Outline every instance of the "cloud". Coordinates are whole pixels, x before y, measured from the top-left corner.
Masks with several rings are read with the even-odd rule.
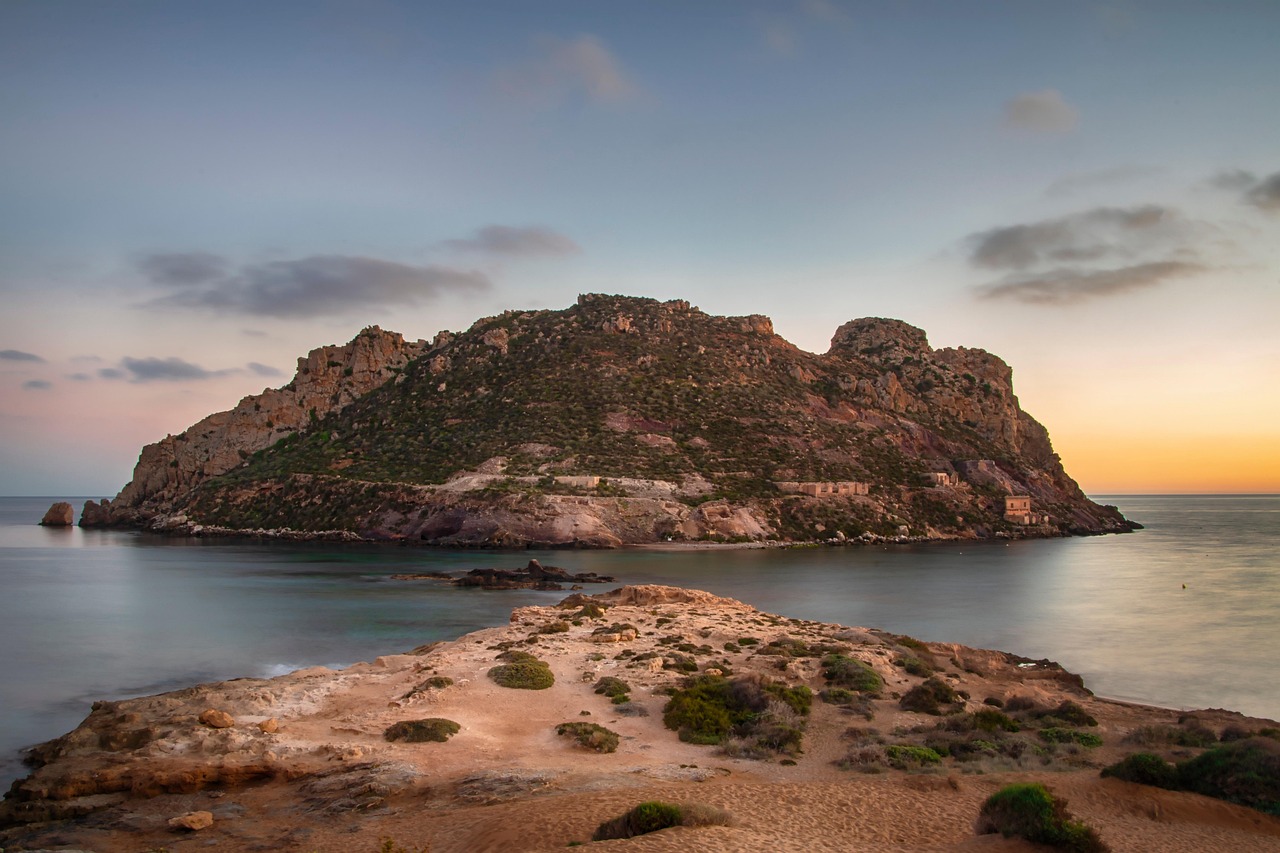
[[[1012,99],[1005,104],[1005,121],[1008,126],[1038,133],[1062,133],[1075,129],[1079,118],[1078,110],[1066,102],[1058,91],[1049,89],[1039,91],[1021,94]]]
[[[67,379],[79,382],[91,381],[93,379],[89,374],[78,372],[66,376]]]
[[[1280,171],[1263,179],[1245,193],[1244,202],[1267,212],[1280,213]]]
[[[1164,169],[1153,167],[1128,165],[1068,175],[1053,182],[1045,191],[1045,195],[1051,197],[1059,197],[1095,187],[1111,187],[1118,183],[1131,182],[1163,174]]]
[[[26,390],[47,390],[52,388],[52,383],[46,380],[34,379],[23,383],[22,387]]]
[[[162,358],[151,357],[141,358],[124,357],[121,363],[131,376],[133,382],[146,382],[159,380],[168,381],[203,380],[226,374],[230,371],[210,371],[176,357]]]
[[[768,49],[773,53],[783,57],[793,57],[799,50],[802,31],[815,24],[826,28],[849,25],[851,18],[847,11],[830,0],[800,0],[793,5],[775,4],[769,7],[768,14],[756,14],[753,19]]]
[[[1222,171],[1212,176],[1204,182],[1211,188],[1235,192],[1242,192],[1255,186],[1258,182],[1257,176],[1250,172],[1238,169]]]
[[[518,227],[491,225],[477,230],[472,237],[444,241],[445,245],[453,249],[499,255],[524,256],[577,254],[582,249],[571,239],[550,229],[538,226]]]
[[[429,301],[449,292],[474,293],[486,291],[492,284],[483,273],[433,265],[413,266],[368,257],[333,255],[318,255],[300,259],[245,266],[227,277],[145,302],[146,307],[213,310],[219,312],[290,318],[340,315],[351,308],[375,306],[401,306]]]
[[[220,279],[226,274],[227,261],[219,255],[197,251],[184,253],[159,253],[146,256],[137,261],[137,268],[155,284],[167,286],[183,287],[204,284]]]
[[[97,371],[99,377],[105,379],[112,380],[123,379],[126,375],[124,371],[114,368],[102,368]]]
[[[978,287],[978,295],[984,299],[1006,299],[1033,304],[1063,304],[1076,303],[1093,298],[1110,296],[1159,285],[1171,279],[1185,277],[1206,271],[1200,264],[1175,261],[1159,261],[1107,270],[1083,271],[1072,269],[1058,269],[1034,275],[1012,277],[1000,283]]]
[[[1185,222],[1174,209],[1156,205],[1145,205],[1131,208],[1099,207],[1074,215],[1032,223],[998,228],[971,235],[968,239],[973,248],[969,261],[975,266],[992,269],[1021,269],[1049,262],[1100,260],[1107,257],[1131,256],[1137,244],[1177,240]]]
[[[558,102],[575,96],[596,103],[618,103],[637,97],[643,90],[630,80],[618,61],[599,38],[587,34],[568,40],[547,36],[536,40],[536,56],[526,63],[500,71],[497,80],[500,89],[518,99],[536,102]]]
[[[282,371],[271,366],[256,362],[249,362],[246,366],[251,372],[259,376],[266,377],[280,377],[284,375]]]
[[[0,360],[16,361],[21,362],[44,363],[45,359],[35,354],[13,349],[0,350]]]

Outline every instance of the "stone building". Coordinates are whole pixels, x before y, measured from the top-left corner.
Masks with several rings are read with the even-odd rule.
[[[865,496],[869,494],[869,484],[861,482],[849,481],[838,481],[836,482],[776,482],[775,486],[781,491],[789,493],[796,493],[819,497],[852,496]]]
[[[1034,525],[1047,523],[1049,519],[1047,514],[1032,511],[1031,497],[1023,495],[1010,495],[1005,498],[1004,520],[1013,523],[1023,525]]]

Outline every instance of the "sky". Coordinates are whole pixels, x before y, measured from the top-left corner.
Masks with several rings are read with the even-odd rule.
[[[769,314],[779,334],[808,351],[824,352],[837,325],[860,316],[894,316],[925,329],[933,346],[983,347],[1011,363],[1022,407],[1047,426],[1067,469],[1089,493],[1280,492],[1280,2],[972,0],[708,0],[276,1],[4,0],[0,19],[0,494],[113,496],[128,480],[141,447],[288,378],[310,348],[344,342],[371,323],[419,339],[510,309],[567,308],[584,291],[689,300],[711,314]]]

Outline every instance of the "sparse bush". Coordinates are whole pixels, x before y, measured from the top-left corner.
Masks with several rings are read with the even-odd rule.
[[[687,805],[678,805],[656,801],[648,801],[640,804],[624,815],[601,824],[591,839],[597,841],[629,838],[681,825],[693,827],[731,824],[731,816],[723,810],[714,807],[695,804]]]
[[[561,620],[557,620],[542,626],[537,633],[542,634],[567,633],[570,629],[570,625],[566,622]]]
[[[934,674],[936,670],[916,656],[908,655],[897,659],[893,662],[910,674],[919,677],[928,677]]]
[[[928,747],[909,745],[889,745],[884,750],[886,761],[889,765],[897,769],[917,769],[927,766],[941,763],[943,757],[934,750]]]
[[[884,686],[883,680],[870,666],[859,659],[836,653],[827,655],[822,659],[823,675],[831,686],[871,694],[878,694]]]
[[[1015,732],[1021,730],[1018,722],[1000,711],[993,708],[982,708],[971,715],[976,729],[988,732],[1000,731]]]
[[[594,723],[578,722],[568,722],[557,725],[556,729],[557,735],[571,737],[582,747],[601,753],[612,753],[616,751],[620,741],[619,735],[603,726]]]
[[[1151,725],[1137,728],[1124,737],[1123,742],[1143,746],[1181,746],[1199,748],[1209,747],[1217,743],[1217,737],[1213,732],[1202,727],[1189,727],[1162,725]]]
[[[573,618],[581,619],[590,618],[594,619],[603,618],[605,614],[603,609],[597,604],[593,603],[589,603],[582,606],[577,612],[573,614]]]
[[[454,685],[453,679],[445,676],[433,676],[417,684],[402,697],[404,699],[409,699],[432,690],[439,690]]]
[[[1095,748],[1101,746],[1103,742],[1102,738],[1096,734],[1063,727],[1049,727],[1039,731],[1040,738],[1050,743],[1057,743],[1061,744],[1074,743],[1087,748]]]
[[[1126,781],[1167,789],[1176,789],[1178,785],[1178,773],[1176,767],[1153,753],[1134,753],[1117,763],[1104,768],[1101,772],[1102,777],[1112,777]]]
[[[460,725],[453,721],[440,718],[428,718],[419,720],[406,720],[395,723],[385,730],[384,736],[387,741],[415,743],[424,742],[444,742],[460,730]]]
[[[810,710],[812,695],[806,686],[791,687],[756,676],[746,676],[730,680],[720,676],[703,675],[689,679],[681,689],[675,691],[664,709],[664,725],[678,732],[682,741],[699,744],[722,744],[731,736],[743,739],[763,751],[797,754],[800,750],[804,725],[803,718]]]
[[[621,697],[625,698],[629,693],[631,688],[628,683],[618,678],[611,676],[603,676],[594,684],[594,693],[604,695],[612,699],[616,699]]]
[[[508,651],[499,657],[507,655],[525,655],[514,662],[498,665],[488,671],[489,677],[501,686],[516,689],[530,689],[537,690],[550,688],[554,683],[554,675],[547,664],[533,656],[525,653]]]
[[[899,701],[900,707],[904,710],[936,715],[944,714],[943,705],[955,706],[962,702],[961,698],[949,685],[937,678],[931,677],[907,692]]]
[[[975,827],[977,834],[999,833],[1006,837],[1020,837],[1032,842],[1043,844],[1078,853],[1103,853],[1109,849],[1092,829],[1073,819],[1066,809],[1066,802],[1056,798],[1040,783],[1006,785],[986,800],[981,809]]]

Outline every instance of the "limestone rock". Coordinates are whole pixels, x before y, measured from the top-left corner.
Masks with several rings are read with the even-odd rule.
[[[279,724],[276,718],[273,717],[263,721],[258,724],[259,731],[269,734],[273,734],[279,731]]]
[[[212,728],[219,729],[231,728],[235,724],[234,719],[231,715],[224,711],[213,709],[209,709],[200,714],[199,719],[200,722]]]
[[[170,819],[167,823],[169,827],[176,830],[197,831],[209,828],[214,823],[214,817],[210,811],[193,811]]]
[[[46,526],[65,527],[74,524],[74,515],[72,505],[67,502],[54,502],[43,517],[39,525]]]

